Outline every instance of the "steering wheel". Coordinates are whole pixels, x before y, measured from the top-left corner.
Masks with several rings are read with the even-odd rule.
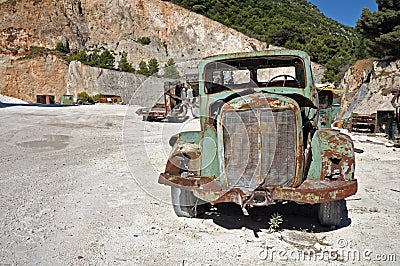
[[[284,75],[279,75],[275,76],[268,81],[266,85],[267,88],[269,84],[274,80],[280,77],[284,77],[286,79],[284,79],[282,87],[286,86],[285,85],[285,81],[286,83],[287,78],[291,78],[295,81],[296,81],[297,84],[300,89],[301,86],[300,81],[296,78],[290,75],[282,74]]]

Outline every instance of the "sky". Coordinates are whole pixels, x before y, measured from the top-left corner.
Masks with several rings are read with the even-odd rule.
[[[377,4],[375,0],[307,0],[317,6],[322,13],[326,16],[331,18],[345,25],[354,27],[356,25],[356,21],[361,17],[362,9],[365,7],[369,8],[372,11],[377,11]]]

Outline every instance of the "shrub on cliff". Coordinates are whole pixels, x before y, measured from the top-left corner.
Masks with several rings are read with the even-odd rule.
[[[114,69],[115,58],[113,54],[109,51],[105,49],[100,55],[98,49],[96,49],[88,53],[85,51],[80,51],[75,55],[71,57],[71,60],[74,60],[79,61],[84,64],[94,67],[104,68],[109,69]]]
[[[154,58],[153,58],[149,60],[148,67],[149,71],[149,75],[153,75],[157,73],[159,70],[159,66],[158,61]]]
[[[65,46],[63,42],[58,42],[56,45],[55,50],[62,53],[67,53],[69,52],[67,47]]]
[[[139,42],[143,45],[149,45],[151,42],[150,37],[146,37],[148,36],[144,37],[141,37],[139,40]]]
[[[98,56],[97,61],[96,63],[95,61],[95,65],[101,68],[112,69],[114,69],[115,59],[114,55],[108,50],[105,50]]]
[[[79,61],[84,64],[87,64],[88,60],[88,56],[86,52],[84,51],[80,51],[69,59],[72,61],[74,60]]]
[[[149,74],[149,71],[148,66],[146,62],[142,60],[139,64],[139,71],[138,69],[137,73],[140,74],[147,76],[151,76]]]

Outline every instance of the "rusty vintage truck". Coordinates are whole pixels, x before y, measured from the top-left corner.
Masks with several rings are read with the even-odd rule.
[[[164,92],[162,97],[151,107],[137,109],[136,114],[143,117],[143,121],[161,121],[165,119],[171,122],[180,122],[185,121],[188,117],[187,115],[189,108],[194,118],[199,116],[198,96],[198,80],[189,79],[187,75],[185,82],[179,81],[174,81],[172,82],[168,81],[164,83]],[[190,88],[192,91],[190,99],[187,96],[187,92]]]
[[[331,91],[322,90],[318,92],[313,78],[310,59],[306,52],[289,50],[271,50],[269,51],[230,54],[208,57],[201,61],[199,77],[200,109],[200,131],[182,132],[172,137],[170,143],[173,147],[164,172],[160,174],[158,183],[171,186],[171,197],[175,213],[182,217],[195,217],[205,210],[201,204],[208,203],[234,202],[240,205],[246,215],[252,206],[265,206],[281,201],[291,201],[299,203],[319,204],[319,220],[323,226],[338,226],[341,222],[345,206],[345,198],[357,192],[357,181],[354,177],[355,162],[352,139],[336,130],[321,128],[319,121],[320,103],[324,103],[323,108],[328,108],[332,101]]]

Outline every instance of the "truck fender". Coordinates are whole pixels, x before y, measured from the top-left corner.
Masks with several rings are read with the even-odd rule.
[[[311,142],[311,148],[312,158],[310,167],[307,175],[307,179],[312,180],[342,180],[342,181],[354,179],[355,162],[354,153],[354,148],[353,143],[350,137],[336,130],[328,129],[323,129],[317,131],[314,135]]]
[[[183,171],[182,167],[182,163],[188,161],[188,165],[186,169],[195,174],[199,174],[200,170],[200,164],[201,150],[200,143],[202,135],[202,132],[198,131],[191,131],[187,132],[181,132],[177,134],[172,136],[169,142],[173,147],[168,160],[165,171],[166,174],[175,175],[180,175]]]

